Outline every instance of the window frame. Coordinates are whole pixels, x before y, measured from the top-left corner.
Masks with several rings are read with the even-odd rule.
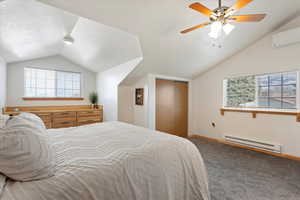
[[[56,69],[44,68],[35,67],[31,67],[27,66],[29,67],[24,67],[23,70],[24,85],[23,90],[24,90],[23,95],[23,100],[31,101],[36,100],[84,100],[83,95],[83,76],[82,72],[72,71],[60,70]],[[55,86],[54,88],[55,92],[55,96],[51,97],[33,96],[26,96],[26,75],[25,71],[26,69],[30,69],[41,70],[57,72],[69,73],[78,74],[80,75],[80,95],[77,97],[58,97],[57,94],[57,89],[58,91],[57,84],[57,73],[55,73]]]
[[[223,80],[223,109],[242,110],[259,110],[266,111],[270,110],[277,111],[299,111],[300,105],[299,99],[300,91],[300,84],[299,86],[300,80],[300,71],[296,69],[294,70],[278,72],[274,72],[258,74],[243,75],[239,75],[227,77],[226,76]],[[228,79],[239,78],[245,77],[249,77],[250,76],[255,76],[253,77],[264,76],[268,76],[268,82],[267,86],[266,86],[268,90],[268,96],[265,97],[268,99],[268,107],[249,107],[243,106],[237,107],[227,106],[227,90],[228,82],[227,84]],[[296,104],[295,103],[295,108],[283,108],[281,104],[281,108],[274,108],[270,107],[270,102],[269,104],[270,98],[270,78],[269,76],[279,74],[281,75],[281,84],[278,86],[281,86],[281,101],[283,97],[284,98],[290,98],[288,97],[283,96],[283,87],[286,86],[291,85],[295,85],[295,84],[288,84],[284,85],[283,82],[282,78],[282,74],[286,74],[287,73],[296,73],[296,89],[296,93],[295,97],[289,97],[291,98],[295,98]],[[256,84],[256,97],[258,97],[258,93],[258,89],[265,86],[260,86],[259,84]],[[256,102],[258,98],[255,99]]]

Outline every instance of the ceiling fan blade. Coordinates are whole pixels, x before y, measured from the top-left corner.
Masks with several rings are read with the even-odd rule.
[[[207,16],[211,16],[212,13],[213,15],[213,11],[203,5],[199,3],[194,3],[189,6],[190,8],[195,10]]]
[[[254,0],[239,0],[234,4],[236,5],[234,5],[227,10],[226,13],[227,14],[231,13],[232,14],[234,12],[239,10],[247,5],[253,1]]]
[[[235,22],[258,22],[262,20],[266,17],[266,14],[254,14],[250,15],[246,15],[232,16],[229,17],[229,20]]]
[[[208,23],[201,24],[193,27],[180,32],[182,33],[183,34],[193,31],[197,29],[202,28],[212,23],[210,22],[206,22]]]

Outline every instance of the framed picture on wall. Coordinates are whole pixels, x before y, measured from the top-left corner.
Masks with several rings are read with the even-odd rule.
[[[136,88],[135,91],[135,104],[138,105],[143,105],[144,103],[144,88]]]

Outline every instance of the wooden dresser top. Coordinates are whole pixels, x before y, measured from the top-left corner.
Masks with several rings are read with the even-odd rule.
[[[81,111],[84,112],[95,111],[99,111],[103,110],[103,106],[100,106],[96,109],[92,109],[90,105],[77,105],[79,106],[73,105],[71,106],[69,105],[65,106],[29,106],[23,107],[25,106],[17,107],[5,107],[2,112],[3,112],[3,114],[11,115],[15,115],[20,113],[21,112],[25,112],[44,113],[48,113],[67,112],[77,112]],[[20,111],[16,111],[17,108]]]

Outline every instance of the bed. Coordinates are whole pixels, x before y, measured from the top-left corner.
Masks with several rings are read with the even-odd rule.
[[[55,175],[46,179],[28,182],[17,182],[10,180],[6,180],[5,184],[0,194],[0,200],[121,200],[210,200],[206,170],[201,156],[197,148],[190,141],[178,137],[153,131],[143,128],[119,122],[106,122],[97,124],[71,128],[59,129],[51,129],[47,131],[47,135],[56,153],[56,158]]]

